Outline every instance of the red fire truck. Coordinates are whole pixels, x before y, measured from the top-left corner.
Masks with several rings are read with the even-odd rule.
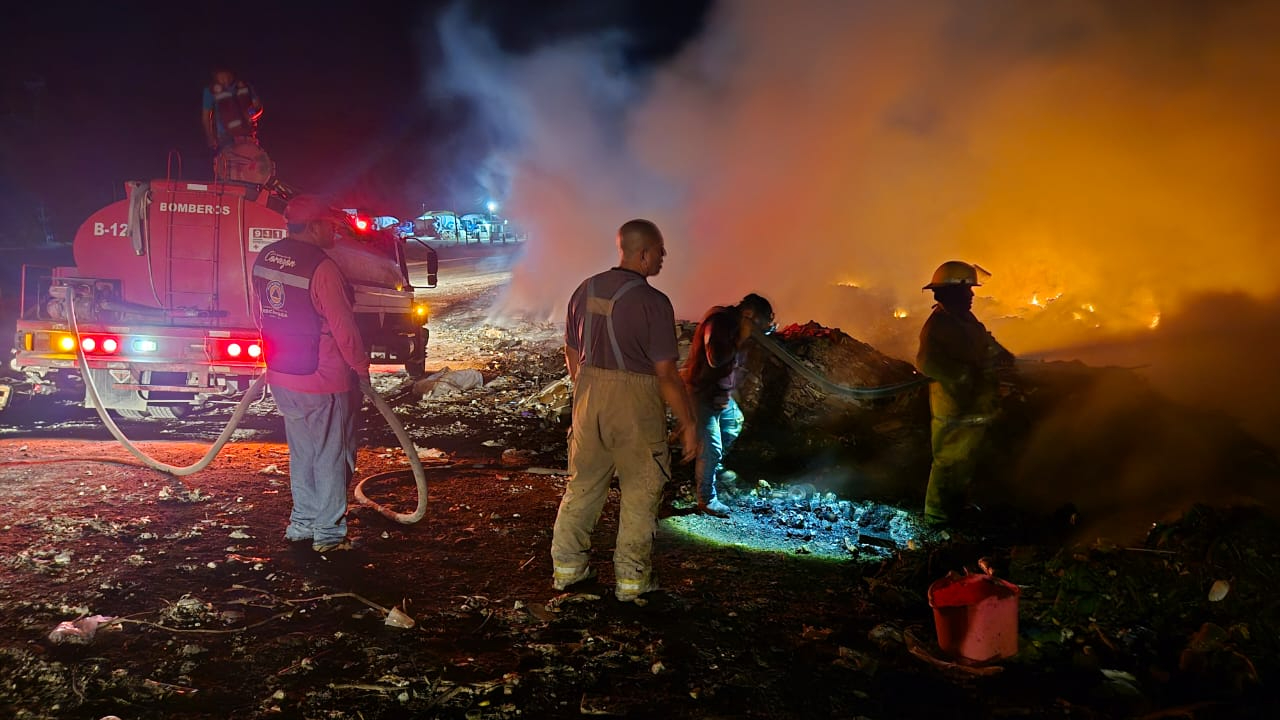
[[[252,288],[251,269],[259,250],[285,235],[284,197],[257,184],[233,181],[195,182],[167,179],[126,183],[126,198],[97,211],[82,224],[73,240],[75,267],[24,266],[12,368],[24,374],[32,393],[84,392],[86,407],[91,405],[84,381],[91,380],[106,408],[122,416],[176,418],[208,403],[236,401],[264,368],[257,304]],[[350,217],[329,252],[353,287],[356,317],[373,363],[402,365],[412,377],[425,372],[428,306],[414,291],[436,285],[437,255],[423,244],[427,283],[416,288],[410,281],[405,243],[389,231],[374,230],[366,218]],[[80,350],[88,366],[81,367]]]

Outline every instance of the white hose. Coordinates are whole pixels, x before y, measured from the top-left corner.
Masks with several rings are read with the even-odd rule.
[[[414,524],[425,516],[427,507],[428,491],[426,483],[426,471],[418,455],[416,447],[392,410],[382,397],[375,392],[367,379],[361,378],[360,388],[387,420],[388,424],[399,440],[408,458],[414,476],[418,497],[417,507],[413,513],[398,513],[369,499],[364,492],[364,484],[370,480],[402,474],[402,471],[382,473],[364,478],[355,485],[354,494],[358,502],[371,507],[388,519],[404,524]],[[432,469],[445,469],[453,466],[437,466]]]
[[[76,342],[76,350],[88,394],[95,410],[111,434],[131,454],[148,467],[177,476],[186,476],[205,469],[231,437],[255,396],[260,395],[265,379],[265,374],[257,377],[245,393],[227,425],[203,458],[192,465],[181,467],[166,464],[152,458],[135,446],[122,432],[104,408],[82,347],[79,341],[78,325],[75,314],[75,302],[74,293],[69,293],[67,305],[71,326]]]

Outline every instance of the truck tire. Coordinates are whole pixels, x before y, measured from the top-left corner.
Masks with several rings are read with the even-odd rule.
[[[426,328],[421,328],[410,341],[410,349],[404,366],[406,372],[410,379],[419,379],[426,376],[426,349],[430,331]]]
[[[169,404],[163,405],[153,404],[149,404],[147,410],[151,417],[159,419],[181,419],[187,415],[191,409],[191,405],[179,404]]]

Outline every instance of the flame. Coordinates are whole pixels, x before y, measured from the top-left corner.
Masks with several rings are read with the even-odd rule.
[[[1161,314],[1157,312],[1153,317],[1149,325],[1150,329],[1154,329],[1159,326],[1161,318]]]
[[[836,284],[841,287],[860,288],[861,286],[858,282],[851,280],[840,280]]]
[[[1080,306],[1082,307],[1080,308],[1090,313],[1095,313],[1097,308],[1091,303],[1086,303]]]
[[[906,309],[898,308],[893,311],[893,317],[897,319],[903,319],[909,317],[909,313]]]
[[[1038,294],[1033,294],[1031,299],[1030,304],[1037,307],[1042,307]]]

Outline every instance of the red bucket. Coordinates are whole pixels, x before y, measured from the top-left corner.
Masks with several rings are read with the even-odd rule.
[[[979,662],[986,662],[1014,656],[1018,650],[1018,598],[1020,590],[1017,586],[993,576],[979,574],[957,575],[952,574],[933,583],[928,590],[929,605],[933,608],[938,644],[945,653]]]

